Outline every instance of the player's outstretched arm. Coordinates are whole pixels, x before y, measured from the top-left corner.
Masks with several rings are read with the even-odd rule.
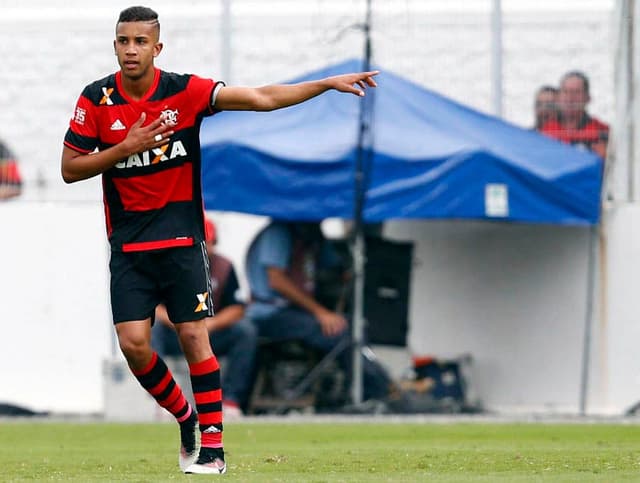
[[[374,77],[380,72],[376,71],[354,73],[335,76],[318,80],[288,85],[273,85],[255,88],[245,87],[223,87],[216,97],[215,108],[221,110],[240,110],[269,111],[297,104],[305,101],[332,89],[341,92],[364,96],[364,90],[368,87],[377,87]]]

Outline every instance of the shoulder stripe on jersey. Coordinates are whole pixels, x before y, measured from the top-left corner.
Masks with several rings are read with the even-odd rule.
[[[116,74],[110,74],[110,75],[94,82],[87,86],[83,91],[82,96],[87,98],[94,106],[106,106],[122,104],[126,104],[126,100],[122,97],[116,88]]]
[[[186,89],[191,77],[191,74],[180,74],[164,71],[160,71],[160,77],[157,85],[157,89],[155,90],[149,99],[149,101],[162,101],[166,98],[173,96],[182,92]]]

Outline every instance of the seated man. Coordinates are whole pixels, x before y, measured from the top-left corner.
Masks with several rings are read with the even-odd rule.
[[[277,341],[298,340],[322,353],[328,353],[342,341],[350,338],[347,319],[343,315],[320,304],[314,296],[316,276],[324,241],[319,223],[287,222],[273,221],[257,235],[249,247],[246,263],[247,275],[251,291],[251,303],[247,309],[247,316],[256,324],[259,336]],[[379,376],[385,371],[368,359],[363,357],[364,399],[386,398],[389,381]],[[351,361],[351,350],[344,350],[338,360],[349,377]]]
[[[251,388],[255,359],[257,339],[256,329],[250,321],[244,318],[244,304],[239,297],[239,283],[231,261],[215,252],[217,238],[215,225],[210,220],[206,220],[205,225],[213,295],[214,316],[205,320],[210,336],[210,342],[217,356],[225,356],[227,360],[222,373],[223,410],[226,417],[240,416],[247,405]],[[160,355],[177,355],[182,352],[173,326],[163,305],[159,305],[156,310],[155,322],[152,330],[153,344]]]

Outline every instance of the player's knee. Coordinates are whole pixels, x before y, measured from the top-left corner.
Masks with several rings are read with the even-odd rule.
[[[176,324],[176,329],[181,345],[186,349],[193,347],[202,342],[203,338],[205,338],[207,334],[205,330],[204,333],[201,328],[192,324]]]
[[[147,359],[151,349],[149,342],[145,339],[141,337],[120,337],[119,340],[120,349],[127,360],[131,362],[135,362]]]

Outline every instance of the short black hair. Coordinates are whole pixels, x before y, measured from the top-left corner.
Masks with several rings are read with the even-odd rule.
[[[155,23],[159,30],[160,26],[158,19],[158,15],[155,11],[150,8],[142,6],[133,6],[125,9],[121,11],[118,19],[117,23],[128,22],[148,22]]]
[[[538,95],[542,93],[551,93],[556,94],[560,91],[557,87],[550,85],[546,84],[548,85],[543,85],[536,91],[536,95]]]
[[[571,77],[576,77],[582,81],[584,90],[587,95],[590,93],[590,83],[589,79],[585,73],[581,71],[577,70],[573,70],[564,74],[561,80],[561,84],[566,80]]]

